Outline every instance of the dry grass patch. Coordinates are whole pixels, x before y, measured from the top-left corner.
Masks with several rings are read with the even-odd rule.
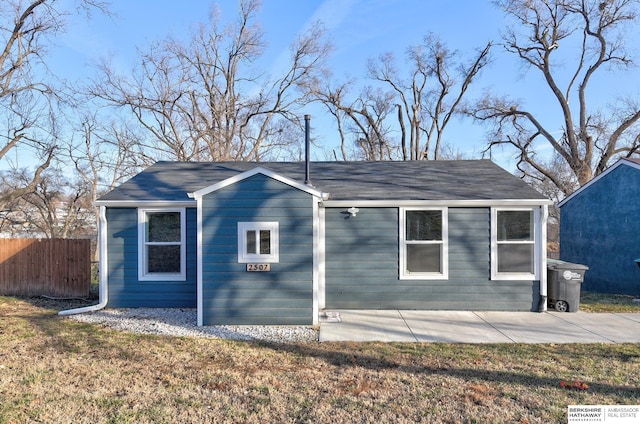
[[[342,422],[380,423],[447,422],[541,423],[566,422],[566,406],[572,404],[640,404],[640,346],[636,344],[544,345],[481,345],[397,343],[313,343],[285,344],[137,335],[81,323],[55,316],[56,310],[22,300],[0,297],[0,423],[42,422],[113,423],[189,422],[289,422],[293,423]],[[562,380],[588,382],[589,390],[569,390],[559,386]]]
[[[602,294],[598,293],[582,292],[580,302],[580,310],[586,312],[600,313],[607,312],[615,312],[619,313],[623,312],[628,313],[640,313],[640,301],[637,302],[638,296],[623,295],[615,294]]]

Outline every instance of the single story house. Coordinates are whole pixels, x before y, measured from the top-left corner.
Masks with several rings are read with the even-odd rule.
[[[601,293],[640,295],[640,271],[634,261],[640,257],[640,159],[624,159],[619,160],[595,178],[559,203],[561,213],[560,228],[560,260],[588,265],[589,271],[585,274],[582,290]]]
[[[316,324],[323,309],[402,309],[535,311],[546,306],[546,228],[548,200],[518,178],[488,160],[461,161],[351,162],[220,162],[214,163],[158,162],[99,199],[100,217],[100,248],[101,303],[113,307],[164,307],[197,308],[198,325],[246,324]]]

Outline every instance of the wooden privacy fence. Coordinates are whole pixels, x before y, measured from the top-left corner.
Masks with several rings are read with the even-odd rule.
[[[90,240],[86,239],[0,239],[0,295],[15,295],[32,296],[45,295],[57,297],[88,297],[90,286]]]

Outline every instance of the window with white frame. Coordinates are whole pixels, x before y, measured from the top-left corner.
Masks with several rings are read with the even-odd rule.
[[[400,208],[400,279],[448,279],[448,210],[444,208]]]
[[[492,231],[491,260],[491,273],[492,279],[536,279],[536,241],[535,230],[536,210],[530,208],[512,209],[492,208],[492,217],[491,221]]]
[[[186,251],[185,208],[177,209],[138,209],[139,244],[139,279],[150,281],[186,280]]]
[[[279,227],[278,222],[238,222],[238,263],[245,263],[253,262],[257,263],[275,263],[279,261]]]

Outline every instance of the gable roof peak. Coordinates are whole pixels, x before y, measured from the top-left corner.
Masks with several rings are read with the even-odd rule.
[[[208,194],[251,177],[260,174],[273,179],[279,181],[292,187],[308,193],[314,196],[324,198],[328,197],[328,193],[324,193],[316,189],[312,186],[300,183],[297,181],[287,177],[278,174],[268,169],[261,166],[259,166],[240,173],[208,186],[186,194],[191,198],[198,199]]]
[[[629,166],[635,169],[640,170],[640,158],[619,158],[616,162],[601,173],[597,176],[591,179],[591,180],[558,203],[558,207],[562,207],[569,201],[577,196],[581,193],[616,169],[621,166]]]

